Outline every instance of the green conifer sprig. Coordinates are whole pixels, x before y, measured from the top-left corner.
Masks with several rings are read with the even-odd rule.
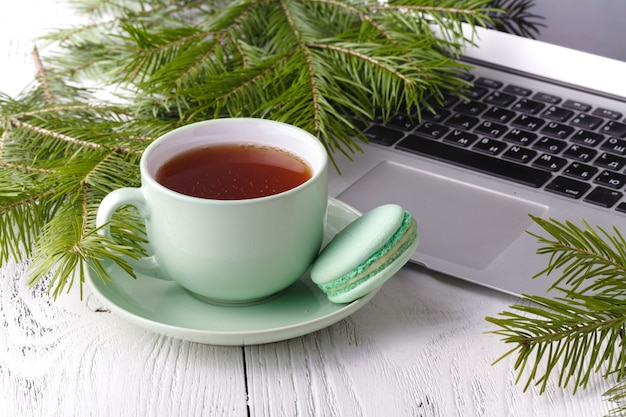
[[[145,103],[139,110],[150,111],[157,117],[177,117],[182,124],[214,117],[233,116],[266,117],[295,124],[317,135],[327,147],[331,156],[337,151],[350,155],[360,150],[355,137],[364,140],[349,114],[361,119],[372,119],[378,110],[388,115],[402,106],[416,111],[426,95],[439,94],[445,89],[459,90],[467,84],[455,74],[464,67],[455,60],[466,41],[459,26],[462,21],[475,25],[487,25],[496,9],[487,8],[484,0],[409,1],[391,2],[384,6],[375,1],[300,0],[243,0],[223,3],[221,7],[206,7],[214,2],[189,2],[152,0],[139,2],[141,9],[133,2],[126,6],[120,1],[115,8],[108,4],[104,10],[115,15],[81,28],[61,31],[48,37],[72,52],[56,55],[49,62],[78,78],[99,79],[127,89],[117,91],[135,103]],[[434,36],[435,27],[447,34],[447,42]]]
[[[607,231],[600,227],[592,227],[583,220],[582,227],[568,221],[563,223],[553,219],[546,220],[534,217],[534,221],[543,228],[548,236],[534,235],[541,245],[537,253],[549,257],[548,266],[534,277],[557,275],[550,291],[557,294],[552,297],[525,295],[526,302],[511,306],[510,310],[502,312],[496,317],[486,317],[499,328],[492,332],[501,336],[504,342],[515,346],[503,356],[516,355],[515,368],[518,372],[518,381],[526,376],[526,388],[533,384],[538,385],[543,393],[551,376],[555,376],[560,386],[573,388],[573,392],[586,387],[592,375],[599,374],[605,378],[615,378],[616,386],[604,395],[618,405],[610,414],[617,415],[626,410],[626,342],[623,338],[626,334],[626,241],[617,228]]]
[[[124,186],[138,185],[137,164],[148,138],[142,136],[142,128],[130,121],[126,109],[110,105],[93,104],[93,97],[83,90],[70,87],[46,73],[42,72],[40,86],[25,96],[24,100],[14,100],[6,96],[0,96],[0,106],[3,122],[0,143],[0,222],[0,265],[10,259],[31,259],[31,284],[36,282],[53,271],[49,283],[51,291],[56,296],[71,286],[76,275],[82,283],[84,275],[83,262],[110,256],[128,270],[124,256],[136,257],[144,239],[142,226],[133,221],[133,216],[119,216],[112,224],[119,238],[118,243],[106,242],[95,231],[94,213],[100,200],[111,190]]]

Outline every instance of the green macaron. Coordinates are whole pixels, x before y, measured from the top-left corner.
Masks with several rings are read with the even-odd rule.
[[[328,297],[330,301],[337,303],[349,303],[378,288],[408,262],[417,247],[419,239],[416,222],[409,212],[394,204],[387,204],[376,208],[362,215],[336,235],[321,252],[313,264],[310,271],[311,278]]]

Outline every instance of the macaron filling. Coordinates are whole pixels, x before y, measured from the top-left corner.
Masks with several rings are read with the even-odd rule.
[[[417,237],[417,226],[416,222],[410,214],[405,210],[401,225],[387,242],[383,246],[368,257],[365,261],[349,272],[342,276],[326,284],[319,284],[319,286],[326,294],[330,296],[349,291],[361,283],[369,279],[377,274],[388,266],[410,247]]]

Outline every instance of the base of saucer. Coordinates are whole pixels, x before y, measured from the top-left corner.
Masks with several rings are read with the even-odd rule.
[[[198,294],[186,289],[187,293],[193,297],[203,302],[220,307],[241,307],[252,306],[262,304],[268,302],[286,292],[289,288],[286,288],[268,296],[266,296],[248,300],[227,300],[217,299],[205,296]]]

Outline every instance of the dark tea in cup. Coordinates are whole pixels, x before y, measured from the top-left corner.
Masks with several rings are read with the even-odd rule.
[[[243,143],[239,144],[227,143],[187,150],[166,161],[157,171],[155,177],[156,181],[168,189],[193,197],[221,200],[237,200],[259,198],[284,192],[302,184],[312,177],[312,171],[308,164],[287,151],[274,147]]]

